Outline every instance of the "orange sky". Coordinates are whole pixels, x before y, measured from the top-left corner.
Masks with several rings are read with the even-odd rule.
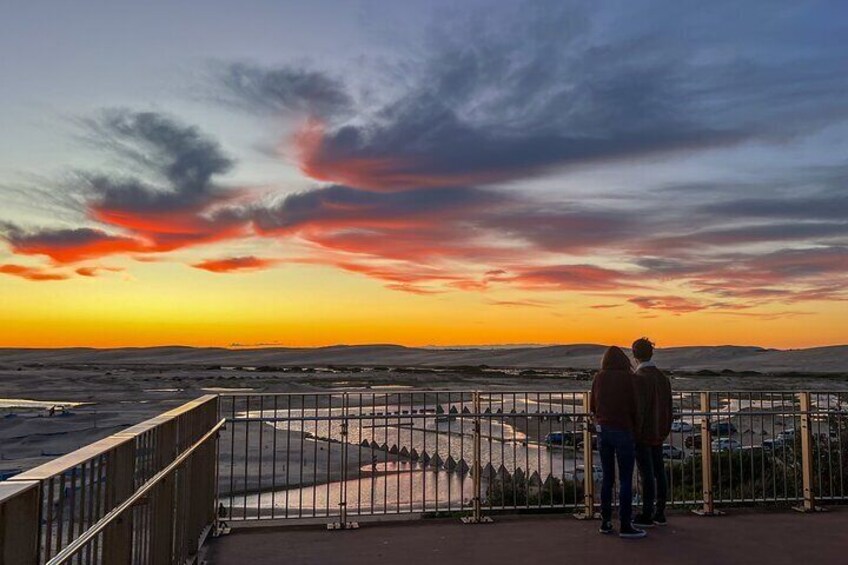
[[[768,10],[741,4],[672,11],[638,3],[542,3],[532,9],[510,3],[464,3],[454,11],[434,10],[431,2],[360,3],[281,3],[249,10],[215,3],[198,19],[191,6],[65,7],[29,2],[14,7],[0,22],[1,63],[0,194],[0,346],[72,346],[390,343],[425,345],[595,342],[626,344],[645,334],[661,345],[727,344],[800,347],[848,343],[848,167],[847,20],[805,3]],[[97,16],[97,33],[79,33],[90,26]]]
[[[600,299],[607,304],[621,304],[615,308],[594,309],[600,298],[560,292],[529,293],[507,289],[472,292],[455,291],[423,296],[389,290],[374,280],[326,267],[300,266],[229,276],[192,269],[176,262],[134,265],[132,275],[112,272],[99,278],[38,283],[12,278],[0,278],[0,347],[92,346],[97,347],[160,345],[228,346],[235,343],[310,346],[334,344],[393,343],[408,345],[460,345],[520,343],[628,343],[645,333],[662,346],[727,343],[781,347],[803,347],[844,342],[844,320],[848,318],[848,308],[811,304],[810,313],[770,319],[768,308],[758,309],[757,316],[705,313],[655,314],[620,299]],[[544,301],[544,305],[496,304],[528,301]]]

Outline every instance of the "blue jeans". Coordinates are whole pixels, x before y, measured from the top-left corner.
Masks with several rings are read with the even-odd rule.
[[[633,434],[629,431],[613,429],[601,426],[599,441],[599,447],[603,476],[601,492],[601,513],[603,521],[610,521],[612,514],[612,494],[615,477],[615,467],[617,459],[619,475],[619,517],[622,525],[630,525],[632,516],[632,480],[635,457],[635,447]]]
[[[662,446],[651,446],[638,444],[636,448],[636,460],[642,482],[643,500],[642,516],[651,520],[655,514],[664,514],[667,495],[667,483],[665,465],[663,459]],[[656,500],[656,508],[654,505]]]

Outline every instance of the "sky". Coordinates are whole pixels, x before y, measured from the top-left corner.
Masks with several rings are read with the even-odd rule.
[[[234,346],[393,343],[412,345],[627,343],[646,334],[661,346],[739,344],[787,348],[848,343],[848,9],[843,2],[516,2],[240,1],[4,1],[0,35],[0,347],[191,345]]]

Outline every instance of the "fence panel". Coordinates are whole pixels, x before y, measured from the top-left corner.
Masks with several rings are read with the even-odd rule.
[[[32,481],[39,485],[37,563],[170,563],[196,549],[202,533],[198,528],[199,524],[211,525],[215,517],[214,475],[216,468],[214,441],[193,453],[188,462],[169,473],[169,481],[184,481],[175,494],[160,483],[150,488],[150,494],[115,515],[116,510],[209,431],[217,422],[218,396],[208,395],[16,476],[6,482],[13,483]],[[195,492],[193,519],[178,531],[162,528],[180,507],[179,499]],[[94,531],[98,531],[84,546],[67,556],[67,549]],[[183,478],[192,472],[188,467],[201,459],[205,468],[198,468],[189,481]]]
[[[596,437],[588,415],[588,393],[540,391],[439,391],[387,390],[294,394],[227,395],[221,399],[221,416],[228,419],[228,429],[222,438],[218,488],[228,516],[233,520],[316,518],[345,522],[346,517],[435,513],[472,514],[512,511],[561,511],[591,514],[596,508],[601,476]],[[843,395],[832,393],[813,393],[810,411],[801,409],[799,392],[681,391],[673,394],[674,425],[663,447],[670,507],[712,510],[717,506],[796,503],[804,500],[803,461],[799,430],[805,413],[812,423],[811,491],[817,500],[844,501],[844,479],[847,460],[841,443],[848,439],[848,412],[842,412]],[[634,503],[640,504],[642,490],[636,472]]]

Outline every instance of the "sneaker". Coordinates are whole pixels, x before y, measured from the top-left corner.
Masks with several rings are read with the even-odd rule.
[[[634,519],[632,523],[634,527],[641,528],[649,528],[654,527],[654,522],[649,516],[642,514],[638,514]]]
[[[636,528],[631,525],[622,525],[619,534],[619,538],[635,539],[642,538],[646,536],[646,532],[642,529]]]
[[[602,521],[599,531],[602,534],[610,534],[614,533],[613,525],[611,521]]]
[[[668,523],[664,513],[659,513],[655,514],[653,519],[653,523],[659,526],[666,526]]]

